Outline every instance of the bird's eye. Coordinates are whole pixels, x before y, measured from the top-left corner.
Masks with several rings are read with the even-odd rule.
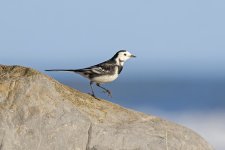
[[[125,52],[124,56],[128,55],[126,54]]]

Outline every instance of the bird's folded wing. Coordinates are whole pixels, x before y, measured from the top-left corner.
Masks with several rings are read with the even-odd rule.
[[[91,71],[96,74],[102,75],[107,74],[109,74],[114,71],[116,65],[114,64],[107,63],[103,63],[101,64],[97,64],[99,65],[92,66],[88,68],[85,68],[86,71]]]

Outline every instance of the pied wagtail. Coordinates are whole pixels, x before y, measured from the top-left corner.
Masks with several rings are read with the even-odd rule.
[[[81,69],[60,69],[44,70],[47,71],[69,71],[77,73],[89,79],[90,81],[90,85],[92,93],[91,95],[94,97],[95,97],[94,91],[92,85],[94,83],[96,83],[96,85],[104,90],[103,92],[108,93],[109,96],[112,96],[110,90],[106,89],[99,84],[111,82],[115,80],[121,72],[123,68],[124,62],[128,60],[129,58],[136,57],[129,52],[125,50],[120,50],[110,59],[106,61],[96,65]]]

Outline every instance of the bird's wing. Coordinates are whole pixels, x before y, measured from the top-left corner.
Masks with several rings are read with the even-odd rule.
[[[99,64],[85,68],[76,70],[74,71],[85,76],[89,76],[89,77],[93,76],[104,75],[114,73],[114,68],[115,70],[116,63],[113,62],[109,60],[104,62],[103,62]]]
[[[102,63],[86,68],[82,69],[86,71],[91,71],[93,73],[101,75],[108,74],[112,73],[114,71],[116,64],[108,61]]]

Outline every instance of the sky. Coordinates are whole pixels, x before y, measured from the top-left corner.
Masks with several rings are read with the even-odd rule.
[[[179,76],[210,77],[217,77],[224,78],[225,73],[224,58],[225,22],[223,18],[225,3],[224,1],[199,0],[179,1],[180,0],[164,1],[114,1],[110,2],[102,1],[63,1],[23,0],[21,1],[1,1],[0,5],[1,23],[0,27],[1,55],[1,60],[6,63],[18,63],[43,69],[47,67],[46,63],[51,67],[83,67],[110,58],[118,49],[127,49],[138,56],[139,60],[130,64],[134,70],[143,71],[154,76],[158,76],[158,74],[163,74],[167,77]],[[149,64],[150,67],[144,69],[143,64]],[[8,59],[9,55],[11,59]]]
[[[126,49],[138,57],[127,62],[123,71],[119,79],[113,83],[107,86],[112,89],[115,94],[115,99],[108,100],[118,103],[123,106],[131,108],[168,119],[184,125],[194,130],[206,138],[216,149],[220,150],[225,149],[225,141],[220,139],[225,133],[225,128],[220,126],[225,120],[224,110],[225,106],[225,96],[223,92],[225,89],[225,22],[224,18],[225,10],[225,1],[219,0],[191,0],[187,1],[173,0],[170,1],[162,0],[155,1],[149,0],[132,1],[128,0],[118,1],[120,0],[108,1],[98,0],[94,1],[58,0],[22,0],[18,1],[14,0],[1,0],[0,5],[0,64],[13,65],[22,65],[34,68],[42,72],[46,69],[57,68],[81,68],[96,64],[110,58],[120,49]],[[63,83],[85,92],[89,90],[87,86],[88,82],[80,77],[72,74],[60,73],[47,73],[51,76]],[[208,127],[205,125],[213,120],[215,124],[212,124]],[[108,98],[101,94],[100,97]]]

